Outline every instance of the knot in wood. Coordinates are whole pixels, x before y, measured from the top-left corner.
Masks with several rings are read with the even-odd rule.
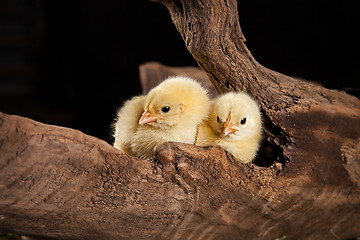
[[[155,149],[155,160],[161,164],[162,165],[166,165],[170,163],[175,163],[177,160],[176,150],[173,146],[173,143],[169,142],[167,142],[157,146]]]

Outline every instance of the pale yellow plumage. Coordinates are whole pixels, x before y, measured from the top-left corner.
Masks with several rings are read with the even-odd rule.
[[[117,121],[115,124],[115,140],[114,147],[118,148],[125,152],[143,159],[153,157],[154,149],[157,145],[167,141],[182,142],[194,144],[198,125],[207,117],[210,103],[206,90],[197,82],[191,79],[184,77],[172,77],[164,81],[156,87],[151,90],[148,95],[136,97],[130,100],[119,110]]]
[[[233,154],[238,161],[245,163],[252,161],[256,155],[260,143],[262,127],[261,116],[259,108],[255,101],[245,93],[227,93],[213,100],[209,116],[199,127],[196,145],[201,146],[205,146],[216,145],[221,147]]]

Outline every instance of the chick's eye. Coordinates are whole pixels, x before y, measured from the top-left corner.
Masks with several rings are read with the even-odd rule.
[[[219,116],[217,116],[217,122],[220,122]]]
[[[241,119],[240,124],[243,125],[245,124],[247,119],[245,118],[247,117],[245,117]]]
[[[170,111],[170,107],[169,106],[166,106],[162,107],[161,111],[165,113],[169,112]]]

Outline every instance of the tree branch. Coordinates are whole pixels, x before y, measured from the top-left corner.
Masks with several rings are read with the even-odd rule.
[[[267,168],[258,167],[253,164],[241,164],[221,149],[214,147],[204,149],[192,145],[177,143],[166,143],[158,147],[153,161],[149,160],[143,161],[128,156],[99,140],[75,130],[42,124],[25,118],[0,114],[0,182],[1,196],[0,201],[1,229],[27,235],[68,239],[80,238],[89,239],[147,239],[151,238],[164,239],[176,237],[188,238],[205,236],[209,239],[227,239],[239,236],[249,239],[257,238],[264,239],[286,236],[290,238],[304,236],[308,239],[316,239],[320,233],[325,239],[332,239],[333,233],[342,238],[360,235],[358,221],[359,191],[346,174],[337,173],[337,182],[320,187],[317,182],[305,175],[297,174],[291,177],[284,175],[277,164]],[[324,163],[313,162],[315,169]],[[357,160],[346,157],[353,165]],[[306,227],[299,228],[299,223],[306,223]],[[329,177],[334,176],[332,170],[327,172]]]
[[[237,0],[218,1],[212,0],[166,0],[161,2],[168,8],[174,24],[181,35],[188,49],[200,66],[207,74],[218,92],[239,91],[246,91],[256,99],[262,107],[264,115],[265,131],[265,140],[260,157],[261,164],[267,166],[277,161],[284,164],[290,161],[297,164],[309,166],[302,159],[310,159],[311,163],[314,155],[307,151],[309,142],[307,136],[314,136],[314,131],[317,131],[319,126],[311,123],[319,119],[327,120],[321,124],[326,129],[335,127],[334,132],[347,128],[349,123],[355,124],[356,130],[349,135],[341,137],[356,139],[360,137],[360,101],[354,97],[341,92],[326,89],[312,83],[295,79],[265,68],[254,59],[245,44],[245,40],[240,27],[237,9]],[[325,143],[319,147],[321,152],[330,145],[340,150],[342,140],[334,145],[330,143]],[[341,123],[333,124],[338,119],[345,119]],[[295,125],[298,120],[301,125]],[[334,158],[335,154],[327,157]],[[338,153],[335,159],[339,159]]]

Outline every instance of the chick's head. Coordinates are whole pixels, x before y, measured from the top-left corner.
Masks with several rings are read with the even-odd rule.
[[[148,93],[144,108],[144,112],[139,121],[140,125],[148,124],[157,128],[167,128],[175,126],[185,126],[189,124],[198,124],[202,119],[206,118],[209,107],[209,99],[206,90],[197,82],[189,78],[183,77],[173,77],[167,79],[153,89]]]
[[[243,140],[254,137],[258,137],[261,133],[261,116],[259,108],[255,101],[251,97],[244,93],[228,93],[219,97],[213,101],[211,113],[209,117],[209,122],[215,134],[216,134],[221,138],[228,140],[235,140],[233,141]]]

